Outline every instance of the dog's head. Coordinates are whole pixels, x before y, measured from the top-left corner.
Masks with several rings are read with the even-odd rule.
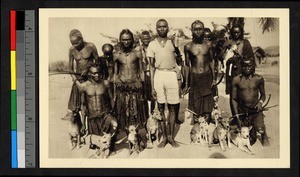
[[[106,149],[108,149],[110,147],[111,139],[111,135],[112,134],[108,133],[103,132],[103,136],[95,135],[93,134],[91,138],[92,140],[92,144],[96,145],[98,147],[103,150]]]
[[[159,113],[155,112],[152,114],[151,114],[147,121],[147,131],[151,133],[151,134],[155,134],[158,128],[158,120],[162,120],[162,118]]]
[[[126,126],[125,129],[127,134],[132,134],[136,135],[138,133],[138,129],[139,123],[138,125],[134,126],[136,125],[131,125],[127,128]]]
[[[200,126],[200,129],[205,129],[208,125],[208,124],[207,120],[205,116],[202,116],[198,117],[198,122]]]
[[[248,127],[241,127],[240,132],[240,136],[245,139],[248,139],[250,136],[250,131],[252,128],[252,126]]]
[[[233,118],[225,118],[219,117],[218,122],[219,124],[218,125],[222,126],[223,129],[228,130],[229,130],[230,126],[231,125],[229,125]]]
[[[212,118],[215,120],[217,120],[220,116],[221,118],[221,113],[219,107],[214,107],[211,113]]]

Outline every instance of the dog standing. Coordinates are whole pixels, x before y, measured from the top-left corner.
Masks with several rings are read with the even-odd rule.
[[[135,125],[131,125],[127,128],[124,129],[127,130],[128,146],[129,151],[129,155],[130,155],[134,152],[139,153],[141,150],[141,143],[142,139],[141,135],[139,135],[137,131],[139,130],[137,129],[139,125],[133,126]]]
[[[101,136],[93,134],[90,135],[90,143],[95,145],[100,149],[93,155],[96,155],[96,157],[104,158],[108,158],[110,152],[111,140],[112,135],[109,133],[107,133],[103,132],[103,136]]]
[[[151,113],[148,119],[147,118],[146,127],[145,125],[147,133],[146,135],[148,140],[147,144],[147,148],[152,149],[153,147],[153,143],[154,141],[158,141],[158,121],[161,120],[162,120],[162,118],[159,113],[155,111],[152,115]]]
[[[209,126],[207,122],[205,117],[201,116],[197,118],[199,119],[198,120],[197,123],[194,124],[191,130],[190,135],[191,143],[203,145],[204,144],[203,140],[205,140],[205,143],[208,143],[208,128]]]
[[[70,142],[69,145],[69,150],[73,150],[77,145],[77,148],[80,148],[81,146],[81,135],[80,130],[82,126],[81,119],[79,114],[71,111],[68,111],[67,115],[60,119],[68,121],[68,126],[67,130],[69,137]]]
[[[237,134],[234,133],[234,131],[231,131],[230,134],[231,142],[232,140],[233,144],[237,146],[240,150],[252,155],[256,154],[252,151],[252,149],[250,145],[250,131],[252,128],[252,126],[248,127],[241,127],[240,132]]]
[[[214,130],[212,134],[212,135],[209,136],[209,149],[211,149],[211,145],[214,141],[214,143],[219,143],[220,146],[223,151],[226,151],[224,144],[224,141],[226,145],[226,139],[227,137],[228,147],[231,148],[230,140],[230,136],[229,129],[230,128],[229,124],[232,119],[233,118],[224,118],[220,117],[218,120],[218,125]]]

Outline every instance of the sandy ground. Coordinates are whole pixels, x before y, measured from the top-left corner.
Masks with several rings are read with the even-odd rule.
[[[279,152],[280,148],[279,143],[279,107],[276,107],[264,112],[265,116],[265,122],[271,146],[264,148],[258,140],[252,147],[256,155],[249,155],[238,150],[234,145],[232,149],[227,149],[224,153],[217,144],[213,146],[212,150],[208,149],[207,145],[202,146],[190,144],[190,131],[192,127],[190,124],[190,119],[185,119],[183,124],[177,127],[178,131],[177,135],[175,139],[181,146],[177,148],[172,148],[169,144],[164,148],[145,149],[138,155],[128,156],[127,144],[124,142],[116,145],[117,153],[109,158],[156,158],[191,158],[195,159],[202,158],[279,158]],[[88,149],[87,144],[79,149],[69,150],[68,147],[67,122],[60,119],[67,113],[67,105],[70,93],[72,83],[70,75],[55,75],[49,77],[49,85],[50,89],[49,98],[50,96],[49,105],[49,155],[50,158],[90,158],[94,151]],[[278,61],[278,57],[271,58],[268,58],[265,64],[259,66],[256,70],[257,73],[263,75],[265,79],[265,86],[266,94],[273,94],[268,106],[279,104],[279,66],[270,66],[273,61]],[[225,93],[225,86],[223,82],[219,86],[219,92],[220,96],[219,105],[223,111],[229,112],[229,102],[228,97]],[[181,100],[180,118],[184,120],[184,111],[187,107],[187,96]],[[119,137],[124,136],[122,132]],[[145,133],[142,129],[141,134]]]

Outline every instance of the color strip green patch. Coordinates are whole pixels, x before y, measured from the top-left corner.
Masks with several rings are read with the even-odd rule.
[[[17,101],[16,96],[16,90],[11,90],[11,130],[17,130],[17,108],[16,99]]]

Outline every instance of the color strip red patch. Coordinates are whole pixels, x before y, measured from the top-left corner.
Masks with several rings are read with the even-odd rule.
[[[11,10],[10,13],[10,49],[12,50],[16,50],[16,12],[15,10]]]

